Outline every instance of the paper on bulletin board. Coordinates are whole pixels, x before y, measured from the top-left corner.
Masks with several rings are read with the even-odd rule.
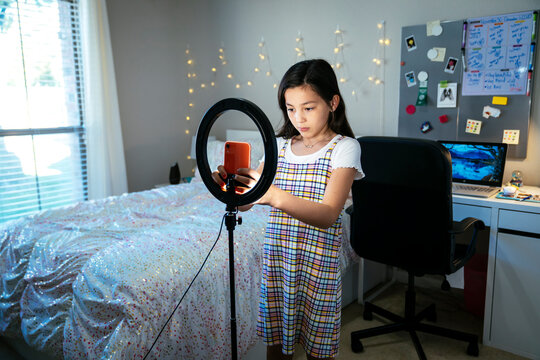
[[[519,95],[526,94],[527,88],[527,72],[532,59],[531,42],[533,27],[533,12],[523,12],[512,14],[468,19],[466,42],[466,70],[463,74],[462,95]]]
[[[438,84],[437,103],[437,108],[455,108],[457,103],[457,83],[448,83],[443,85],[440,83]]]

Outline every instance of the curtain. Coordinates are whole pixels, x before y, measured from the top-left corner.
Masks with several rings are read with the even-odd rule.
[[[82,35],[85,101],[85,111],[87,135],[88,169],[88,199],[97,199],[113,195],[119,195],[127,192],[127,179],[122,136],[113,59],[105,0],[81,0],[81,31]]]

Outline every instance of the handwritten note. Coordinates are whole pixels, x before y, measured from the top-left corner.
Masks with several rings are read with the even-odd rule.
[[[527,85],[527,71],[530,54],[530,47],[533,24],[533,12],[520,13],[479,18],[468,19],[466,54],[467,70],[463,75],[462,95],[512,95],[525,94]]]

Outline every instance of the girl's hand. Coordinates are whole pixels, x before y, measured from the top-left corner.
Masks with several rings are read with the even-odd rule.
[[[228,175],[223,165],[219,165],[216,172],[215,170],[211,175],[214,182],[220,186],[222,190],[226,191],[226,186],[225,179],[226,181]]]
[[[237,174],[234,178],[236,182],[240,183],[242,185],[236,187],[236,193],[242,194],[247,192],[251,190],[257,183],[260,178],[260,174],[257,171],[250,168],[241,168],[237,170]]]
[[[225,169],[224,165],[219,165],[217,171],[212,172],[212,180],[220,186],[223,191],[226,191],[226,186],[228,177],[232,177],[234,179],[235,191],[238,194],[243,194],[247,192],[253,188],[257,182],[261,175],[257,171],[247,168],[239,169],[237,170],[238,174],[228,174]]]

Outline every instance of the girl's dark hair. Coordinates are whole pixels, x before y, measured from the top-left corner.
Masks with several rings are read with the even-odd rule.
[[[278,92],[278,102],[284,118],[284,124],[279,130],[276,136],[288,139],[300,134],[289,119],[285,99],[285,93],[287,89],[307,85],[330,105],[332,99],[334,95],[338,95],[340,99],[339,103],[334,113],[330,113],[328,121],[329,128],[338,134],[355,137],[346,117],[345,105],[339,89],[336,76],[331,66],[327,61],[320,59],[313,59],[299,62],[290,67],[284,75],[281,81]]]

